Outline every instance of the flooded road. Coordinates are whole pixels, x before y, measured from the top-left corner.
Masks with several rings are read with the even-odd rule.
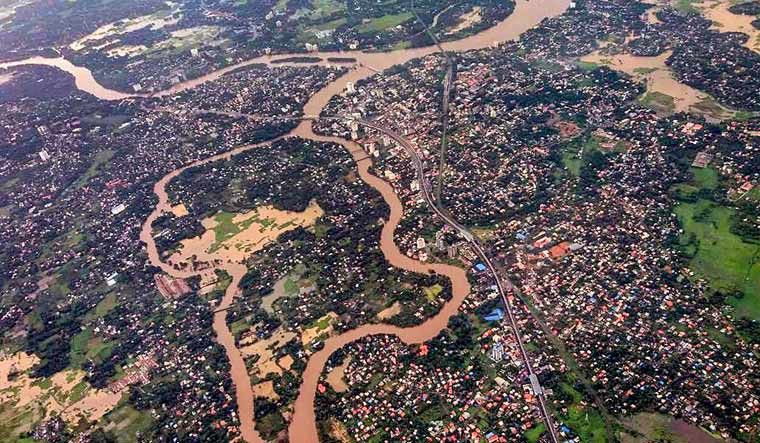
[[[318,442],[314,405],[317,384],[327,359],[333,352],[354,341],[373,334],[393,334],[409,345],[432,339],[446,326],[450,317],[456,313],[470,290],[465,270],[447,264],[428,264],[411,259],[401,252],[393,240],[395,230],[403,215],[403,207],[391,185],[369,172],[372,161],[358,144],[340,138],[315,135],[310,121],[304,120],[286,136],[297,136],[313,140],[340,144],[351,154],[356,163],[359,177],[380,193],[390,209],[390,214],[381,232],[380,247],[385,257],[392,266],[412,272],[425,273],[434,272],[450,279],[452,284],[452,297],[435,316],[415,327],[404,328],[383,324],[369,324],[327,339],[323,349],[312,355],[307,364],[289,428],[290,441],[301,443]],[[358,60],[354,68],[313,95],[304,107],[304,115],[318,115],[333,96],[343,91],[348,81],[355,82],[379,71],[436,52],[435,46],[379,53],[366,53],[358,51],[313,53],[309,54],[324,59],[318,65],[327,65],[326,57],[351,57]],[[561,14],[570,6],[570,0],[517,0],[515,11],[501,23],[476,35],[458,41],[443,43],[445,50],[462,51],[484,48],[496,43],[514,39],[546,18]],[[254,428],[253,391],[243,357],[226,322],[226,310],[216,310],[212,324],[218,341],[224,348],[231,365],[231,377],[235,387],[242,438],[248,442],[262,442]],[[150,262],[172,277],[187,278],[209,271],[198,271],[191,268],[177,269],[160,258],[152,233],[151,224],[163,213],[173,211],[165,187],[185,169],[223,159],[283,138],[283,136],[260,144],[248,145],[192,163],[169,173],[154,184],[154,192],[158,198],[158,203],[143,225],[140,237],[146,246]],[[89,70],[74,65],[62,58],[50,59],[36,57],[22,61],[0,64],[0,68],[27,65],[44,65],[57,67],[73,75],[78,88],[105,100],[118,100],[130,97],[147,96],[143,94],[127,94],[105,88],[96,81]],[[269,65],[292,54],[252,59],[177,85],[154,95],[160,96],[171,95],[215,79],[238,68],[260,63]],[[239,292],[238,284],[247,271],[242,263],[227,260],[215,265],[232,275],[232,281],[217,308],[225,309],[231,305]],[[287,62],[276,66],[297,66],[306,64]]]

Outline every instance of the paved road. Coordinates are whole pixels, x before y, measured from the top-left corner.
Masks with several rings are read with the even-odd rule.
[[[425,177],[423,163],[416,151],[409,141],[399,134],[382,126],[369,121],[355,120],[359,124],[378,131],[390,137],[406,150],[414,165],[424,198],[433,211],[450,226],[458,232],[473,248],[479,257],[485,264],[495,279],[498,291],[506,309],[509,322],[514,334],[524,364],[527,370],[531,384],[538,401],[540,410],[548,432],[553,443],[558,443],[558,438],[551,415],[546,406],[546,397],[531,364],[522,339],[514,314],[513,308],[506,291],[512,290],[515,286],[505,277],[501,277],[489,256],[480,242],[470,231],[441,209],[437,204],[435,199],[431,193],[430,186]]]
[[[531,364],[527,353],[515,318],[512,304],[507,296],[507,292],[518,290],[507,277],[501,277],[489,256],[481,243],[465,226],[461,224],[439,206],[431,191],[431,185],[426,179],[424,171],[424,165],[417,152],[408,139],[392,130],[372,121],[334,117],[322,117],[311,115],[296,117],[287,116],[265,117],[255,115],[221,111],[190,110],[189,112],[199,114],[208,113],[233,117],[254,119],[260,121],[316,120],[331,121],[353,121],[358,124],[385,134],[401,146],[407,153],[411,159],[425,200],[430,208],[448,225],[458,232],[473,248],[478,256],[484,263],[496,281],[497,289],[507,312],[507,318],[512,329],[533,390],[538,401],[541,414],[552,442],[558,443],[558,438],[551,415],[546,406],[546,397]],[[160,112],[175,112],[165,108],[155,109]]]

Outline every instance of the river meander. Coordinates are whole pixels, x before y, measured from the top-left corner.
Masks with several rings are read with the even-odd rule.
[[[452,283],[452,297],[436,315],[417,326],[404,328],[383,324],[367,324],[327,339],[323,349],[311,355],[307,364],[289,428],[289,441],[301,443],[318,442],[314,405],[317,384],[327,359],[333,352],[354,341],[373,334],[393,334],[408,344],[419,343],[432,339],[447,325],[449,318],[457,312],[470,289],[465,270],[450,265],[421,263],[403,254],[393,241],[393,234],[403,215],[403,207],[392,186],[369,172],[371,161],[360,145],[340,138],[316,135],[312,130],[312,121],[305,120],[284,137],[295,136],[313,140],[341,144],[355,160],[360,178],[380,193],[390,208],[390,214],[381,232],[380,247],[385,257],[391,265],[411,272],[424,273],[434,272],[449,278]],[[232,280],[214,315],[213,326],[218,341],[224,348],[231,365],[231,377],[235,387],[242,438],[249,442],[263,442],[254,428],[254,395],[243,358],[227,325],[225,308],[229,307],[239,293],[238,285],[247,268],[240,262],[224,261],[219,266],[232,275]],[[358,60],[352,69],[314,94],[304,106],[304,115],[317,116],[333,96],[343,91],[348,81],[355,82],[390,67],[436,52],[437,47],[424,47],[387,52],[366,53],[361,51],[325,52],[311,54],[322,59],[317,65],[326,65],[328,57],[349,57]],[[558,16],[569,7],[571,0],[517,0],[514,12],[506,19],[495,26],[475,35],[460,40],[442,43],[446,51],[463,51],[485,48],[497,43],[513,40],[548,17]],[[173,211],[165,187],[186,168],[224,159],[275,140],[264,143],[242,146],[230,151],[197,161],[169,173],[154,184],[154,191],[158,198],[158,204],[142,226],[141,239],[146,245],[150,262],[173,277],[186,278],[199,274],[191,269],[178,270],[161,259],[152,235],[151,225],[161,213]],[[29,65],[44,65],[56,67],[74,76],[77,88],[105,100],[118,100],[131,97],[144,97],[146,94],[128,94],[108,89],[99,84],[87,68],[76,66],[62,58],[35,58],[0,64],[0,68]],[[169,89],[153,94],[160,96],[171,95],[219,78],[226,73],[241,67],[259,63],[269,65],[275,61],[294,56],[285,54],[277,56],[265,56],[227,67],[195,79],[180,83]],[[297,66],[306,64],[286,62],[274,66]]]

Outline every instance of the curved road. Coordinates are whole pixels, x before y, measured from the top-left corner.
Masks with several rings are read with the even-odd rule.
[[[481,243],[467,228],[458,222],[439,207],[431,193],[429,183],[425,178],[423,162],[410,142],[399,134],[393,131],[369,121],[361,120],[354,120],[359,124],[380,132],[388,136],[402,146],[412,160],[423,192],[423,196],[429,207],[447,224],[457,231],[473,248],[482,261],[486,264],[496,283],[498,291],[506,309],[509,322],[514,334],[523,362],[528,373],[532,388],[538,400],[540,410],[547,429],[553,443],[557,443],[558,439],[551,415],[547,409],[545,395],[531,364],[515,319],[512,305],[507,295],[507,290],[515,287],[508,278],[500,276]]]
[[[300,117],[262,117],[255,115],[210,111],[216,114],[223,114],[241,118],[255,118],[259,120],[279,121],[286,120],[315,121],[319,120],[330,121],[343,121],[354,122],[360,125],[379,132],[391,138],[405,150],[410,158],[416,171],[417,179],[420,184],[424,199],[432,211],[471,245],[480,259],[484,262],[495,280],[498,292],[507,312],[507,319],[512,330],[533,390],[538,401],[538,405],[552,443],[558,443],[558,438],[552,417],[546,405],[546,397],[531,363],[530,359],[525,348],[521,333],[514,315],[514,308],[506,292],[516,289],[514,285],[506,276],[502,277],[494,265],[488,253],[474,234],[440,207],[431,192],[431,186],[425,175],[424,164],[411,142],[400,134],[372,121],[356,119],[307,115]],[[206,111],[189,111],[203,113]]]

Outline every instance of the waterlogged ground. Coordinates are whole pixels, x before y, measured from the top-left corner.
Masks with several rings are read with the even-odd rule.
[[[71,426],[76,426],[81,419],[97,422],[121,400],[123,392],[115,393],[107,389],[94,389],[84,379],[85,373],[80,370],[67,370],[59,372],[48,378],[39,379],[32,377],[32,369],[39,361],[38,357],[22,352],[0,357],[0,404],[12,407],[0,409],[0,418],[6,427],[29,431],[33,423],[42,418],[54,414],[58,415]],[[0,430],[0,440],[6,437]]]
[[[201,221],[206,230],[201,236],[183,240],[180,249],[169,258],[168,263],[186,266],[195,263],[239,263],[254,253],[262,249],[283,233],[299,227],[310,227],[324,212],[315,202],[311,202],[304,212],[281,211],[271,206],[264,206],[243,214],[220,213]],[[180,204],[174,214],[187,212]]]
[[[628,53],[606,54],[601,51],[596,51],[580,58],[581,62],[586,64],[590,68],[597,65],[603,65],[615,70],[626,73],[646,85],[647,91],[641,98],[642,103],[662,113],[683,112],[691,112],[705,115],[717,119],[731,116],[734,112],[720,105],[706,93],[678,81],[669,67],[665,63],[673,52],[667,51],[660,55],[651,57],[633,55]]]

